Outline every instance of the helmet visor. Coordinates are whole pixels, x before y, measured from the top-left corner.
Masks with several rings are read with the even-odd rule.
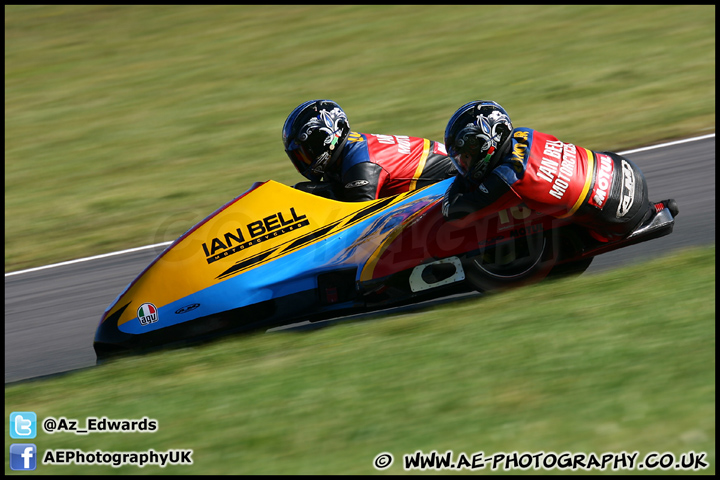
[[[495,150],[495,147],[490,147],[488,155],[477,154],[479,153],[473,154],[467,152],[457,154],[451,158],[455,167],[462,176],[478,181],[482,179],[487,172],[491,162],[490,161]]]
[[[474,158],[471,154],[467,152],[458,153],[451,157],[452,162],[459,173],[463,176],[467,175],[470,170],[474,164]]]
[[[451,148],[449,150],[453,163],[460,174],[467,177],[469,176],[478,181],[484,174],[496,149],[491,139],[476,126],[472,125],[468,125],[457,134]]]
[[[313,181],[318,181],[320,180],[312,169],[313,163],[315,159],[311,151],[307,145],[298,143],[293,141],[286,150],[287,155],[289,156],[293,164],[300,174]]]

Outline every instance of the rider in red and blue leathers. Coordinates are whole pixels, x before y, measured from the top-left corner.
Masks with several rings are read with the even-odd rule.
[[[668,207],[675,216],[678,209],[674,200],[668,200],[654,204],[649,201],[646,181],[641,171],[632,161],[612,152],[596,152],[561,141],[555,137],[529,128],[513,128],[507,113],[498,103],[487,101],[475,101],[467,104],[458,109],[449,122],[445,133],[445,143],[460,174],[449,188],[443,199],[443,214],[448,219],[457,219],[476,212],[481,217],[521,203],[533,210],[560,218],[572,217],[573,222],[589,227],[603,239],[624,237],[662,208]]]
[[[336,103],[329,100],[312,100],[297,107],[288,117],[283,128],[283,141],[286,152],[299,172],[311,181],[294,185],[298,189],[344,201],[368,201],[409,191],[457,175],[452,160],[447,155],[443,144],[422,138],[405,136],[368,134],[350,131],[346,115]]]

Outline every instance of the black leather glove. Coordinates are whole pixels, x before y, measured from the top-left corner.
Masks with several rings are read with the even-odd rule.
[[[330,182],[300,182],[292,187],[299,190],[329,199],[337,200],[336,187],[334,183]]]

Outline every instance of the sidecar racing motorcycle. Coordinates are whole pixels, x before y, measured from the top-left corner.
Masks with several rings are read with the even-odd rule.
[[[312,322],[392,307],[474,290],[483,292],[537,281],[554,276],[584,272],[596,255],[672,233],[674,218],[670,208],[662,209],[622,241],[600,242],[585,227],[532,211],[521,205],[484,218],[471,215],[461,220],[446,221],[441,214],[441,200],[452,178],[417,190],[369,202],[345,203],[317,196],[273,181],[258,183],[195,225],[165,249],[135,278],[105,311],[96,332],[94,347],[99,360],[120,353],[194,342],[232,333],[256,331],[304,321]]]

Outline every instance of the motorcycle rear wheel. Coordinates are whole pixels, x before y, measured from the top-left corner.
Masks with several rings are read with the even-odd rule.
[[[537,232],[486,248],[478,254],[465,258],[463,264],[467,281],[472,287],[481,292],[502,289],[534,283],[550,277],[554,278],[571,275],[578,275],[584,272],[592,262],[593,257],[573,260],[582,252],[584,233],[581,229],[569,227]]]

